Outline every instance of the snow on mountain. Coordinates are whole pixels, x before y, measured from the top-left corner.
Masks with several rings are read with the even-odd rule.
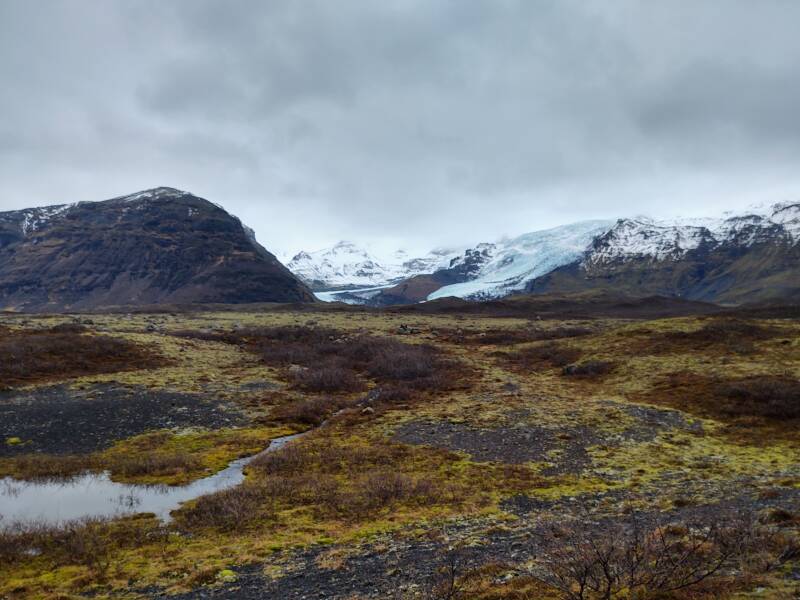
[[[301,251],[285,264],[291,271],[319,290],[354,288],[370,288],[388,285],[406,278],[423,273],[430,273],[448,265],[452,257],[456,255],[457,251],[446,249],[437,249],[422,257],[410,258],[405,251],[399,250],[387,256],[378,256],[352,242],[342,241],[332,247],[313,252]]]
[[[499,297],[524,288],[527,281],[549,272],[558,267],[579,259],[594,238],[608,230],[614,221],[595,220],[576,223],[545,230],[528,233],[509,240],[502,240],[493,244],[482,244],[471,251],[473,257],[477,254],[482,256],[483,260],[469,281],[445,286],[429,295],[429,300],[451,296],[472,299]],[[456,265],[465,257],[455,260]]]
[[[703,247],[713,248],[723,244],[748,246],[761,242],[775,242],[794,245],[800,242],[800,203],[785,203],[751,209],[737,214],[728,212],[717,218],[705,218],[657,220],[646,217],[623,218],[617,221],[598,220],[575,223],[491,243],[483,243],[462,251],[447,249],[433,251],[422,257],[410,258],[403,250],[380,258],[351,242],[342,242],[331,248],[312,253],[300,252],[286,266],[323,293],[317,294],[320,299],[362,303],[367,302],[384,288],[414,276],[442,271],[450,281],[460,282],[444,286],[428,295],[427,300],[453,296],[469,299],[497,298],[525,288],[527,283],[560,267],[579,261],[584,268],[600,268],[631,260],[670,261],[679,260],[691,251]],[[347,289],[346,293],[326,293],[326,291]]]
[[[775,204],[764,211],[739,214],[717,219],[678,219],[658,221],[644,217],[621,219],[608,231],[596,239],[582,261],[585,267],[596,267],[636,258],[657,261],[680,259],[688,252],[704,245],[712,247],[725,243],[731,243],[741,246],[748,246],[761,240],[772,239],[777,235],[792,245],[800,241],[800,204],[796,203]]]
[[[42,227],[50,220],[57,217],[72,208],[76,204],[66,204],[62,205],[25,209],[18,212],[22,218],[20,225],[23,235],[27,236],[28,234],[36,231]]]

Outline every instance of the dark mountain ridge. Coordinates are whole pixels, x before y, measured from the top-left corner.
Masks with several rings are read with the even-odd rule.
[[[0,213],[0,308],[8,310],[49,311],[84,310],[108,306],[158,304],[284,302],[314,301],[313,293],[270,253],[256,242],[253,232],[219,206],[189,193],[166,187],[161,187],[100,202],[84,202]]]

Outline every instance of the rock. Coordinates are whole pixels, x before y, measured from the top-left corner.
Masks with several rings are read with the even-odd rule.
[[[294,364],[292,364],[288,369],[288,373],[291,375],[298,375],[308,370],[307,367],[304,367],[300,365]]]
[[[368,407],[363,408],[361,412],[362,415],[371,415],[375,413],[375,409],[370,406],[366,406]]]

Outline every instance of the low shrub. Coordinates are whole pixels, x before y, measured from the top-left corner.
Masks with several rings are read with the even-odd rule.
[[[502,357],[514,367],[521,370],[534,370],[544,367],[551,367],[562,368],[577,361],[582,356],[579,349],[550,342],[545,344],[524,348],[513,353],[503,354]]]
[[[793,546],[790,539],[768,528],[759,527],[749,515],[716,513],[687,522],[661,524],[656,520],[645,521],[634,514],[627,521],[596,524],[581,522],[567,522],[551,528],[544,536],[543,580],[557,590],[563,598],[570,600],[608,600],[619,597],[652,598],[674,598],[676,592],[689,593],[696,589],[701,597],[728,597],[731,585],[736,586],[735,576],[746,579],[742,566],[762,571],[772,569],[786,559],[786,549]],[[766,551],[771,557],[762,556]]]
[[[615,368],[615,364],[609,361],[595,360],[589,360],[589,361],[565,366],[562,370],[562,374],[569,377],[588,378],[598,378],[611,373]]]
[[[165,359],[128,340],[102,335],[88,335],[75,330],[74,326],[66,325],[43,331],[31,330],[0,333],[0,388],[57,378],[61,379],[78,376],[154,367],[166,364]]]
[[[292,375],[294,386],[304,391],[329,393],[334,392],[354,392],[364,389],[364,384],[353,370],[334,364],[313,368],[309,368],[298,372]]]
[[[800,419],[800,380],[783,377],[761,376],[722,384],[720,388],[720,393],[726,400],[723,410],[732,415],[760,416],[769,419]]]
[[[205,333],[179,332],[180,336],[239,344],[258,354],[266,364],[286,369],[287,378],[300,390],[323,393],[360,391],[364,387],[362,378],[369,378],[380,384],[406,383],[417,391],[454,389],[469,373],[466,367],[443,355],[441,351],[427,344],[407,344],[391,338],[360,334],[348,334],[330,328],[297,326],[285,326],[243,329],[232,332]]]
[[[654,334],[632,346],[634,351],[656,355],[680,352],[713,351],[720,351],[738,354],[752,354],[756,349],[755,342],[771,339],[782,334],[779,329],[740,319],[717,318],[708,321],[701,328],[690,331],[671,331]]]
[[[270,415],[270,421],[293,423],[304,425],[318,426],[331,416],[337,411],[351,404],[351,403],[339,398],[323,397],[311,397],[286,403],[273,409]]]

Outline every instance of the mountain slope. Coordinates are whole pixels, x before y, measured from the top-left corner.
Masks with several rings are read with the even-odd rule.
[[[224,210],[208,201],[172,188],[157,188],[101,202],[88,202],[0,213],[0,309],[49,310],[89,309],[101,306],[177,303],[313,302],[311,291],[256,242],[252,232]]]
[[[580,259],[533,280],[525,288],[532,293],[561,293],[597,289],[605,289],[642,295],[655,294],[726,303],[739,303],[800,297],[800,204],[777,204],[766,211],[698,221],[659,222],[647,219],[622,219],[606,233],[596,238]]]

